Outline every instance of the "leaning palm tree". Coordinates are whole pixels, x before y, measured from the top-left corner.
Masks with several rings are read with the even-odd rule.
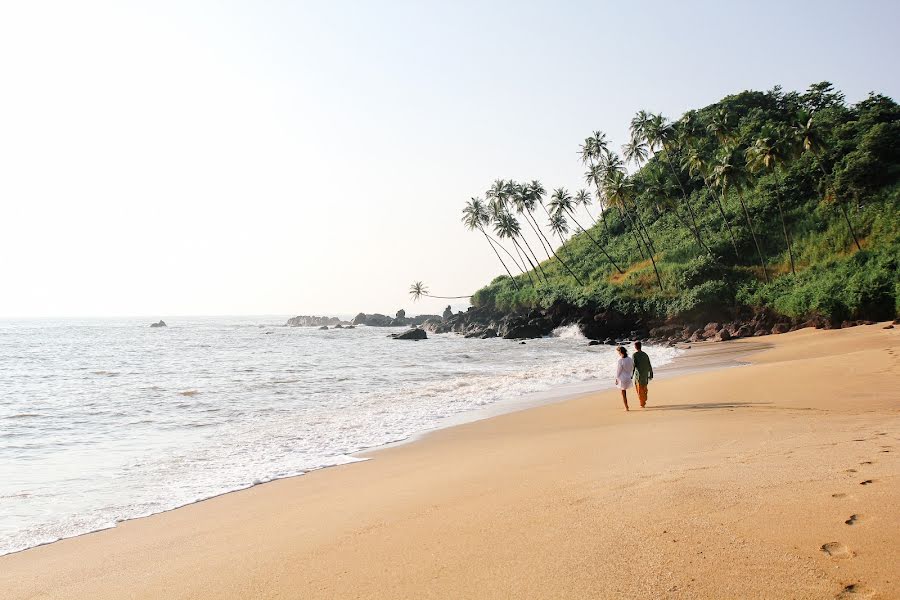
[[[422,297],[426,297],[440,299],[467,299],[472,297],[471,295],[461,296],[455,296],[451,297],[434,295],[430,294],[428,289],[422,281],[416,281],[411,286],[409,292],[413,301],[417,301]]]
[[[738,191],[738,198],[756,249],[758,258],[767,284],[769,279],[766,267],[766,262],[759,243],[752,220],[743,198],[744,175],[742,171],[737,149],[732,146],[725,146],[719,154],[712,171],[713,183],[722,190],[722,196],[727,203],[729,189],[733,188]]]
[[[598,221],[593,216],[589,209],[591,205],[591,196],[589,191],[585,189],[579,189],[574,196],[574,202],[576,206],[583,207],[585,211],[594,223],[595,225]]]
[[[648,160],[649,150],[644,140],[634,137],[640,134],[635,131],[642,131],[646,124],[643,119],[646,115],[645,111],[640,111],[632,121],[632,141],[623,146],[624,163],[612,152],[607,152],[607,161],[604,182],[604,195],[610,200],[612,204],[618,206],[622,214],[625,215],[632,228],[632,234],[636,239],[637,248],[642,259],[646,258],[641,242],[637,241],[638,236],[648,250],[648,254],[653,254],[655,251],[644,226],[636,196],[626,195],[634,200],[636,221],[630,214],[624,194],[615,194],[617,201],[613,201],[608,190],[623,185],[630,185],[625,175],[625,163],[632,162],[638,170]],[[641,130],[636,129],[636,123],[640,124]]]
[[[604,255],[613,267],[620,273],[625,273],[615,262],[604,247],[591,236],[589,232],[580,225],[574,215],[574,200],[565,188],[556,188],[552,194],[550,204],[550,214],[561,213],[571,218],[576,225]]]
[[[826,185],[825,196],[832,199],[839,207],[844,217],[851,235],[858,249],[861,250],[861,246],[846,208],[845,203],[838,198],[833,185],[829,185],[830,174],[825,169],[822,154],[823,143],[819,126],[813,115],[801,110],[796,116],[793,128],[794,140],[798,148],[799,153],[808,152],[813,154],[823,175]]]
[[[628,201],[631,200],[635,203],[635,212],[637,213],[638,209],[631,184],[628,180],[623,171],[610,171],[605,182],[605,194],[610,202],[621,207],[628,215]],[[640,239],[647,247],[647,254],[652,265],[659,286],[662,291],[663,285],[657,267],[654,256],[655,252],[648,231],[642,232],[647,235],[646,240],[641,234]],[[632,232],[635,233],[634,223],[632,220]],[[635,234],[635,242],[639,236]]]
[[[540,261],[533,252],[528,253],[532,250],[522,234],[521,228],[515,217],[510,213],[509,208],[511,197],[515,189],[511,182],[499,179],[495,181],[485,195],[489,200],[489,205],[494,224],[495,232],[503,239],[499,234],[500,229],[507,232],[514,230],[509,227],[509,219],[516,221],[515,238],[510,238],[522,263],[527,262],[536,274],[540,271],[540,275],[546,277],[539,268]],[[504,225],[498,226],[502,220]]]
[[[558,256],[551,241],[545,235],[534,217],[533,213],[536,207],[539,202],[543,207],[543,197],[546,192],[542,184],[536,180],[522,186],[515,202],[518,212],[524,215],[527,222],[532,225],[532,229],[537,234],[542,245],[547,253],[548,261],[551,260],[550,254],[559,261],[569,274],[577,281],[579,285],[583,285],[583,283],[570,267],[568,263]]]
[[[481,232],[499,260],[516,288],[519,289],[519,284],[512,275],[504,260],[500,255],[491,238],[483,228],[490,223],[490,217],[482,199],[473,197],[467,202],[463,212],[462,222],[468,230]]]
[[[494,230],[497,236],[501,239],[510,239],[520,256],[524,254],[526,260],[531,264],[532,270],[526,272],[533,286],[535,283],[531,276],[532,271],[537,275],[538,270],[518,241],[522,235],[521,226],[517,219],[505,208],[494,214],[493,219]]]
[[[732,243],[736,258],[740,257],[735,236],[730,222],[725,212],[721,199],[714,191],[710,183],[710,177],[711,175],[710,166],[704,159],[699,150],[696,146],[690,146],[684,159],[683,166],[692,177],[700,177],[703,181],[706,188],[710,196],[714,199],[729,235]]]
[[[668,166],[681,191],[683,203],[687,210],[692,226],[689,228],[693,234],[699,246],[712,256],[710,249],[703,240],[696,216],[685,189],[670,157],[674,150],[674,145],[676,140],[675,129],[660,113],[648,117],[641,130],[637,132],[632,131],[632,136],[642,136],[634,138],[644,142],[653,155],[661,154],[663,160]]]
[[[556,235],[559,239],[561,244],[560,251],[563,252],[565,247],[565,237],[570,231],[567,219],[562,212],[556,212],[549,215],[549,226],[551,233]]]
[[[507,180],[497,179],[494,183],[491,189],[488,193],[496,197],[500,198],[505,208],[509,209],[511,207],[521,214],[519,208],[519,204],[522,194],[522,186],[512,180]],[[524,247],[523,251],[527,250],[526,255],[533,259],[532,267],[539,271],[545,280],[547,279],[540,260],[529,244],[527,239],[524,235],[520,234],[520,240]],[[525,221],[532,227],[526,216]]]
[[[761,130],[761,134],[745,152],[747,166],[752,172],[767,171],[773,172],[776,177],[776,203],[780,218],[784,238],[787,246],[792,274],[796,274],[791,238],[786,223],[781,198],[781,183],[780,170],[787,159],[787,148],[785,144],[785,136],[783,132],[765,125]]]

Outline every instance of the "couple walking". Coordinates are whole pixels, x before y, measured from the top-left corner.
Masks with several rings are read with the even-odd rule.
[[[616,385],[621,392],[625,410],[629,411],[627,391],[631,386],[633,377],[636,381],[635,385],[641,408],[645,407],[647,400],[649,382],[653,377],[652,366],[648,355],[641,350],[642,346],[641,342],[634,342],[635,352],[633,357],[629,357],[626,348],[621,346],[616,349],[620,357],[618,361],[615,381]]]

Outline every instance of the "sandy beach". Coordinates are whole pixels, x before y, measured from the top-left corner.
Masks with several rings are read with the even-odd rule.
[[[114,599],[355,598],[900,598],[900,331],[880,324],[830,331],[807,329],[783,335],[693,346],[679,365],[685,371],[715,360],[748,362],[743,366],[659,377],[651,386],[649,408],[625,413],[613,389],[438,431],[414,442],[372,452],[369,460],[273,482],[97,532],[0,558],[0,597],[7,600],[33,598]]]

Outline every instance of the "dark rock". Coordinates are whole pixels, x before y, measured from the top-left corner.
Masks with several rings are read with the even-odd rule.
[[[413,328],[403,333],[394,335],[394,339],[403,340],[422,340],[427,339],[427,335],[424,329],[417,328]]]
[[[894,329],[894,325],[893,324],[889,324],[885,326],[884,325],[883,329]]]
[[[497,333],[495,329],[491,328],[486,328],[482,333],[480,337],[480,339],[488,339],[497,337]]]
[[[324,326],[319,327],[319,330],[327,330],[330,328],[326,325],[322,325]]]
[[[717,340],[720,341],[729,341],[732,337],[728,330],[727,329],[723,329],[718,333]]]
[[[602,345],[601,341],[597,340],[590,340],[588,344],[588,346],[591,346]]]
[[[364,313],[360,313],[356,315],[352,321],[352,324],[355,325],[365,324],[366,319],[367,315]]]
[[[357,327],[354,325],[348,325],[343,328],[345,329],[354,329]]]
[[[443,312],[442,315],[443,320],[447,320],[451,318],[453,315],[450,305],[448,305]]]
[[[520,343],[521,345],[525,345],[526,343],[525,341],[521,341]]]
[[[332,328],[334,329],[342,329],[345,327],[340,323],[339,323]]]
[[[395,314],[395,318],[398,319],[402,319],[406,318],[406,314],[404,309],[399,309]]]
[[[152,328],[167,327],[166,323],[162,320],[159,321],[155,323],[151,323],[150,326]]]
[[[774,334],[779,334],[786,333],[789,329],[788,325],[784,323],[778,323],[772,326],[771,333]]]
[[[716,322],[709,322],[704,328],[704,333],[706,337],[710,337],[720,330],[722,329],[722,325]]]
[[[531,339],[543,337],[545,331],[538,326],[530,324],[527,324],[510,327],[503,336],[504,339]]]

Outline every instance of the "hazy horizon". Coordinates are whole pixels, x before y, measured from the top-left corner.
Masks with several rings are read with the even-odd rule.
[[[539,179],[548,187],[583,188],[577,145],[594,129],[605,130],[617,148],[624,142],[629,119],[639,108],[662,112],[671,118],[746,89],[804,90],[813,83],[828,79],[854,103],[873,91],[898,98],[900,80],[893,62],[900,48],[894,29],[900,6],[886,2],[806,2],[731,5],[709,2],[649,2],[634,6],[587,3],[394,3],[387,7],[358,2],[314,4],[166,3],[9,3],[0,8],[0,72],[6,85],[0,100],[0,197],[3,203],[0,317],[128,317],[390,313],[440,313],[448,300],[411,301],[407,292],[411,282],[422,279],[436,295],[469,295],[504,271],[487,245],[458,222],[464,201],[483,193],[494,178]]]

